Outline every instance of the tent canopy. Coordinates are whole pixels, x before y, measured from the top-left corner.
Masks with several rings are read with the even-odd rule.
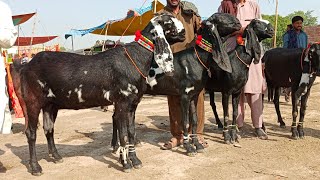
[[[106,22],[96,27],[91,28],[82,30],[78,30],[72,29],[69,33],[65,34],[65,38],[67,38],[74,35],[85,35],[89,33],[101,35],[106,35],[121,36],[125,30],[129,25],[133,18],[135,18],[128,29],[127,30],[125,34],[124,33],[125,36],[134,35],[136,31],[145,28],[152,18],[154,14],[154,6],[156,1],[153,1],[150,5],[139,10],[135,10],[135,11],[132,10],[128,12],[127,17],[124,18],[119,20],[114,20]],[[157,12],[165,7],[164,6],[161,2],[157,1],[156,9],[156,13]]]
[[[18,37],[14,45],[15,46],[27,46],[39,44],[42,44],[54,39],[55,38],[59,36],[43,36],[41,37]]]
[[[27,21],[33,16],[37,13],[30,13],[28,14],[24,14],[12,16],[13,22],[13,24],[16,25],[14,26],[19,25]]]

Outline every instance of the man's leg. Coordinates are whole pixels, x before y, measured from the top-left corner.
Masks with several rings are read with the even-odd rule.
[[[171,149],[174,147],[179,146],[182,142],[182,138],[181,119],[181,109],[180,100],[179,96],[167,96],[168,102],[169,112],[170,126],[170,130],[173,137],[172,136],[171,140],[164,144],[161,148],[161,149],[168,150],[166,149]]]
[[[262,95],[261,93],[259,94],[246,94],[247,100],[249,105],[251,109],[251,117],[253,125],[255,129],[256,135],[261,139],[268,139],[268,137],[266,133],[262,130],[263,116],[263,108],[262,99]]]

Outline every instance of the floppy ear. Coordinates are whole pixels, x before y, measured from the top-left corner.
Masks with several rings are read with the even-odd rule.
[[[153,21],[152,24],[154,25],[154,29],[150,32],[153,34],[154,46],[154,58],[159,67],[165,72],[173,72],[174,68],[173,67],[173,54],[169,44],[166,39],[164,34],[162,26],[156,21]]]
[[[211,24],[206,24],[208,25],[212,25],[211,32],[214,38],[213,37],[212,42],[217,42],[212,44],[217,46],[213,47],[212,56],[213,59],[221,69],[227,72],[232,73],[232,69],[229,57],[225,48],[222,43],[221,39],[216,27],[208,21],[206,22]]]
[[[253,57],[254,61],[252,61],[256,64],[259,63],[261,55],[261,47],[257,36],[254,31],[251,27],[247,27],[245,31],[245,35],[244,38],[246,38],[245,43],[245,47],[246,51],[249,55]]]

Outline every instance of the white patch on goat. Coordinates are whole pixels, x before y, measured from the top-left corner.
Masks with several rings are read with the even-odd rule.
[[[195,89],[193,85],[192,87],[186,88],[185,91],[187,94],[191,91]]]
[[[110,91],[103,90],[103,94],[105,99],[111,102],[110,99]]]
[[[136,88],[137,87],[129,83],[128,85],[128,89],[126,89],[130,92],[137,94],[138,93],[138,89]]]
[[[181,21],[180,21],[176,18],[171,18],[175,25],[177,29],[178,33],[182,32],[184,28],[184,27]]]
[[[89,71],[84,71],[84,74],[87,74],[88,72]]]
[[[71,94],[72,91],[70,89],[68,92],[67,98],[70,98]]]
[[[40,88],[44,88],[46,84],[47,83],[44,83],[39,80],[37,80],[38,84],[42,87]]]
[[[124,96],[128,96],[132,93],[127,90],[124,90],[120,89],[120,93],[124,95]]]
[[[154,72],[154,76],[152,76],[148,75],[146,83],[150,85],[150,86],[152,90],[154,86],[157,85],[157,81],[156,76],[159,74],[163,74],[163,72],[161,68],[157,67],[158,68],[151,67],[149,71],[153,70]]]
[[[169,44],[167,41],[163,32],[163,29],[161,25],[156,20],[160,17],[155,17],[151,19],[151,23],[152,23],[154,27],[155,28],[151,30],[151,32],[154,36],[153,35],[153,39],[157,39],[158,38],[163,40],[164,42],[163,47],[159,48],[155,48],[154,54],[154,58],[159,67],[165,72],[173,72],[174,69],[173,64],[173,54]],[[161,52],[158,52],[156,51],[160,49],[164,51]],[[157,44],[155,44],[155,46],[160,46]]]
[[[80,102],[85,102],[84,98],[83,100],[82,97],[82,91],[81,93],[82,89],[79,89],[77,92],[79,102],[82,103]]]
[[[55,97],[55,96],[50,88],[49,88],[47,97]]]
[[[185,67],[186,71],[186,74],[189,74],[188,69],[188,67]]]
[[[268,20],[263,19],[258,19],[258,20],[267,24],[271,24],[270,23]]]

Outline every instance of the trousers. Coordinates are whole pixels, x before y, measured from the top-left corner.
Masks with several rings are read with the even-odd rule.
[[[260,128],[262,127],[263,119],[263,108],[262,95],[261,93],[257,94],[241,93],[239,102],[238,111],[237,123],[238,127],[242,127],[244,123],[245,113],[245,97],[247,101],[247,102],[250,107],[251,111],[251,117],[253,125],[256,128]]]
[[[182,133],[183,133],[182,126],[181,105],[179,96],[168,96],[167,99],[168,99],[168,103],[170,120],[170,129],[172,136],[177,137],[181,137]],[[204,120],[205,116],[204,107],[204,91],[203,89],[199,95],[197,103],[197,115],[198,119],[197,124],[197,134],[203,134],[204,126]],[[191,125],[189,128],[189,134],[191,131]]]

